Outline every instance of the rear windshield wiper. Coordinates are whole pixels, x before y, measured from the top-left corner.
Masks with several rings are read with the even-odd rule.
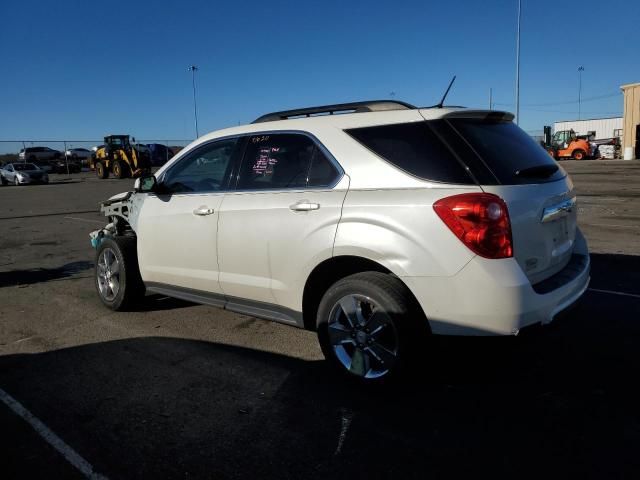
[[[515,173],[516,176],[522,177],[533,178],[531,177],[545,178],[549,177],[558,171],[559,167],[553,164],[544,164],[517,170]]]

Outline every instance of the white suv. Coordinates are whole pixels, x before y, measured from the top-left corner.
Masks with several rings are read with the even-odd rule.
[[[90,235],[96,250],[96,287],[103,304],[117,311],[148,291],[220,307],[317,331],[325,356],[343,372],[374,382],[395,374],[420,347],[419,339],[428,334],[482,335],[516,335],[522,327],[548,322],[579,299],[588,286],[590,261],[586,242],[576,224],[575,190],[565,171],[503,112],[445,108],[417,108],[401,102],[375,101],[303,109],[264,115],[251,124],[210,133],[189,145],[154,175],[136,180],[135,191],[113,197],[101,206],[111,223]]]

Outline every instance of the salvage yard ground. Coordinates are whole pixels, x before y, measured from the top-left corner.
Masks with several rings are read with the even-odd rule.
[[[92,282],[93,255],[87,233],[105,223],[97,211],[98,202],[132,187],[132,180],[98,180],[87,173],[68,177],[52,175],[51,185],[0,188],[0,456],[1,478],[82,478],[94,471],[109,478],[414,478],[495,476],[589,478],[640,477],[640,408],[640,212],[640,162],[606,161],[562,162],[572,176],[579,196],[579,221],[592,250],[592,284],[579,307],[552,325],[513,338],[439,339],[424,353],[424,364],[415,368],[415,378],[386,391],[363,391],[332,377],[321,356],[315,334],[237,314],[152,295],[135,312],[113,313],[101,306]],[[33,416],[30,424],[9,406],[15,400]],[[63,444],[33,427],[35,418]],[[86,463],[74,467],[69,455]]]

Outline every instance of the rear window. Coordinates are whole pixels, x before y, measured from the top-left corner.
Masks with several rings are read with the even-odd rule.
[[[548,153],[527,134],[516,125],[510,122],[469,119],[450,119],[450,123],[479,157],[496,178],[500,184],[524,184],[539,183],[558,180],[564,177],[565,173]],[[466,154],[459,153],[466,164]],[[453,144],[454,150],[459,150]],[[558,167],[554,174],[554,167]]]
[[[351,129],[345,131],[363,145],[390,163],[410,174],[426,180],[459,184],[474,184],[473,180],[468,174],[463,166],[429,126],[427,122],[409,123]]]

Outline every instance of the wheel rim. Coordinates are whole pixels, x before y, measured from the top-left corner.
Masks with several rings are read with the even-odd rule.
[[[114,172],[114,173],[116,176],[120,176],[121,172],[121,171],[119,163],[116,163],[113,168]]]
[[[105,248],[101,253],[98,260],[97,271],[97,280],[100,293],[103,298],[108,301],[112,301],[118,294],[120,287],[120,264],[114,251],[110,248]]]
[[[398,358],[398,335],[393,319],[373,300],[365,295],[352,294],[341,298],[333,307],[329,316],[328,329],[329,341],[338,360],[348,371],[357,376],[365,378],[378,378],[384,376],[392,369]]]

